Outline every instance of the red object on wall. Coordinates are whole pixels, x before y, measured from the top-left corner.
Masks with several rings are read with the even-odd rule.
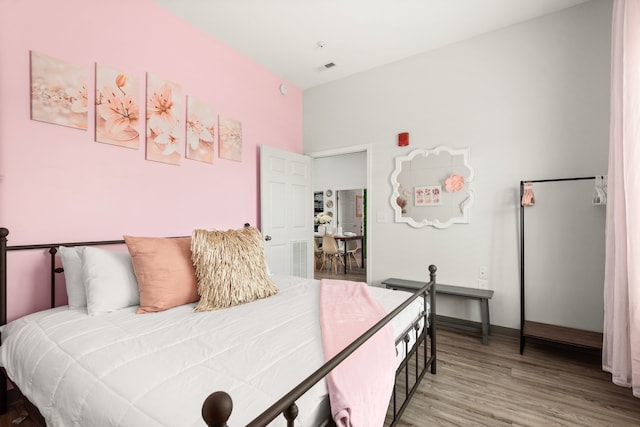
[[[398,136],[398,146],[402,147],[404,146],[408,146],[409,144],[409,133],[407,132],[403,132],[405,133],[399,133]]]

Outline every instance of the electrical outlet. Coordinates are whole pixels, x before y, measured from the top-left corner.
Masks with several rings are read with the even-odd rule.
[[[488,278],[487,267],[481,266],[480,268],[479,266],[479,271],[478,278],[480,279],[487,280]]]
[[[486,279],[478,279],[478,288],[481,289],[488,289],[488,280]]]

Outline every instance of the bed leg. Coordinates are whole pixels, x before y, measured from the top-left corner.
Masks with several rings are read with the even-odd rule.
[[[0,368],[0,373],[0,415],[5,414],[8,409],[8,398],[7,381],[7,377],[4,368]]]
[[[233,405],[231,397],[226,392],[218,391],[209,395],[205,400],[202,407],[202,416],[208,427],[227,427],[227,423],[232,411]]]

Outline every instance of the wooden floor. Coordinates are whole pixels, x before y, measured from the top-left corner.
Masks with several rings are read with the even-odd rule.
[[[456,331],[442,327],[438,330],[437,355],[437,375],[426,374],[411,403],[397,426],[536,426],[640,426],[640,399],[633,397],[630,389],[611,384],[610,374],[601,371],[601,357],[599,352],[588,352],[528,339],[523,355],[519,355],[519,339],[492,334],[487,346],[482,345],[478,334]]]
[[[620,427],[640,425],[640,400],[632,396],[631,390],[613,385],[610,381],[610,375],[601,371],[599,355],[528,341],[523,355],[519,355],[519,343],[516,338],[492,335],[487,346],[482,345],[478,334],[456,331],[441,327],[438,332],[438,358],[436,375],[427,373],[411,403],[398,425],[403,427],[458,426],[613,426]],[[22,408],[18,406],[0,418],[0,427],[16,427],[11,422]],[[39,427],[28,418],[19,427]]]
[[[18,426],[23,427],[42,427],[28,416],[28,412],[26,412],[23,403],[20,401],[9,405],[8,412],[0,417],[0,427],[14,427]],[[22,422],[18,424],[12,422],[24,416],[26,417]]]
[[[314,272],[314,278],[318,280],[327,278],[328,279],[351,280],[349,281],[365,282],[367,281],[366,274],[366,259],[364,267],[359,267],[352,261],[351,268],[347,262],[347,274],[344,273],[344,265],[338,262],[337,274],[334,269],[327,265],[324,269],[320,270],[318,265],[318,269]],[[359,255],[357,255],[359,260],[360,260]]]

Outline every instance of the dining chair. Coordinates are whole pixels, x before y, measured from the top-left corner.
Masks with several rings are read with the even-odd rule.
[[[357,240],[350,240],[346,241],[346,246],[347,258],[349,263],[348,266],[350,270],[351,268],[351,257],[354,260],[358,268],[360,268],[360,266],[356,256],[355,255],[359,247],[358,242]]]
[[[338,260],[344,264],[344,260],[342,258],[342,254],[339,249],[336,240],[333,236],[328,236],[324,235],[322,241],[323,261],[321,266],[321,270],[324,269],[327,259],[333,266],[336,275],[337,274]]]
[[[319,247],[318,243],[318,239],[314,238],[314,271],[318,271],[318,264],[322,264],[323,258],[323,252],[321,248]]]

